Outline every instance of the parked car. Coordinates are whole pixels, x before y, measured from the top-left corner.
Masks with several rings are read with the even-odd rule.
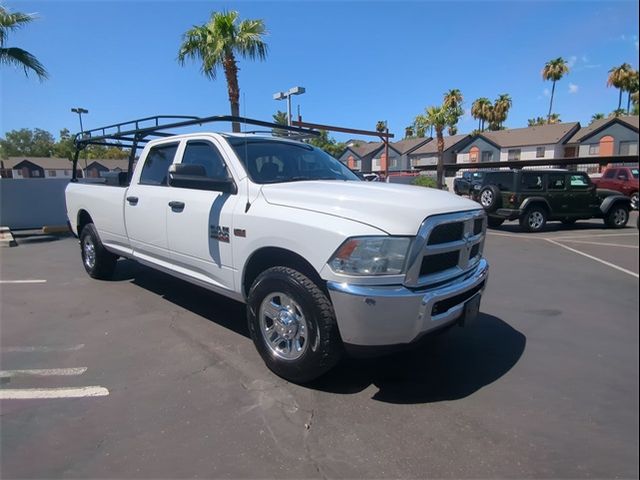
[[[549,220],[561,221],[565,224],[571,224],[580,219],[603,218],[607,226],[613,228],[622,228],[627,224],[629,217],[630,202],[629,198],[615,191],[596,188],[586,173],[564,170],[514,170],[504,171],[488,172],[478,190],[477,198],[489,216],[488,225],[493,228],[499,227],[506,220],[519,220],[521,227],[530,232],[540,232]]]
[[[458,195],[470,195],[473,193],[473,189],[474,185],[480,185],[482,182],[484,177],[487,172],[483,171],[477,171],[473,172],[467,171],[462,173],[462,177],[455,178],[453,184],[454,193]]]
[[[364,173],[366,174],[362,174],[362,178],[366,181],[376,182],[380,181],[380,176],[374,173]]]
[[[614,190],[622,193],[630,198],[631,208],[638,209],[639,175],[639,169],[635,167],[608,167],[599,178],[592,178],[592,182],[599,188]]]
[[[116,186],[70,182],[66,190],[66,205],[71,229],[79,237],[83,267],[92,278],[109,279],[115,271],[118,256],[132,259],[246,304],[250,336],[267,366],[275,373],[293,382],[309,382],[337,364],[343,351],[370,354],[413,343],[424,335],[453,325],[470,323],[477,316],[488,275],[488,264],[482,255],[486,228],[486,214],[476,203],[442,191],[420,187],[363,181],[333,157],[313,146],[288,139],[244,134],[201,133],[170,136],[146,143],[128,185]],[[88,133],[78,142],[105,141],[98,131],[92,138]],[[126,134],[148,134],[148,129]]]

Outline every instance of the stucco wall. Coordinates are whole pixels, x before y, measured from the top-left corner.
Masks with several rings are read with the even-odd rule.
[[[619,154],[619,146],[621,141],[633,141],[638,142],[638,134],[630,129],[619,124],[614,124],[596,134],[586,139],[579,146],[579,157],[595,156],[599,155],[589,155],[589,144],[598,144],[603,137],[608,135],[614,137],[614,147],[613,151],[615,156]]]
[[[500,150],[488,142],[481,138],[477,138],[472,142],[467,145],[458,152],[456,158],[456,163],[469,163],[469,152],[472,147],[476,146],[480,151],[478,162],[480,164],[482,157],[482,152],[487,151],[491,151],[493,154],[493,161],[498,161],[500,158]]]

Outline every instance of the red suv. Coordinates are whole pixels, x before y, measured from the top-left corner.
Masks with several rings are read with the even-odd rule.
[[[595,178],[591,180],[598,188],[614,190],[622,193],[631,198],[631,207],[638,210],[639,173],[639,169],[634,167],[609,167],[604,172],[601,178]]]

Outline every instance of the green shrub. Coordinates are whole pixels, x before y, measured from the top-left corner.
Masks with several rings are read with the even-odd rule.
[[[416,177],[412,183],[413,185],[427,187],[432,188],[436,188],[437,184],[436,179],[429,176],[421,175]]]

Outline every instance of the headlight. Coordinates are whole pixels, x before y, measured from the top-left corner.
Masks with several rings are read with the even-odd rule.
[[[332,270],[336,273],[351,275],[395,275],[404,273],[406,256],[412,239],[407,237],[360,237],[349,239],[342,244],[330,259],[329,264]]]

